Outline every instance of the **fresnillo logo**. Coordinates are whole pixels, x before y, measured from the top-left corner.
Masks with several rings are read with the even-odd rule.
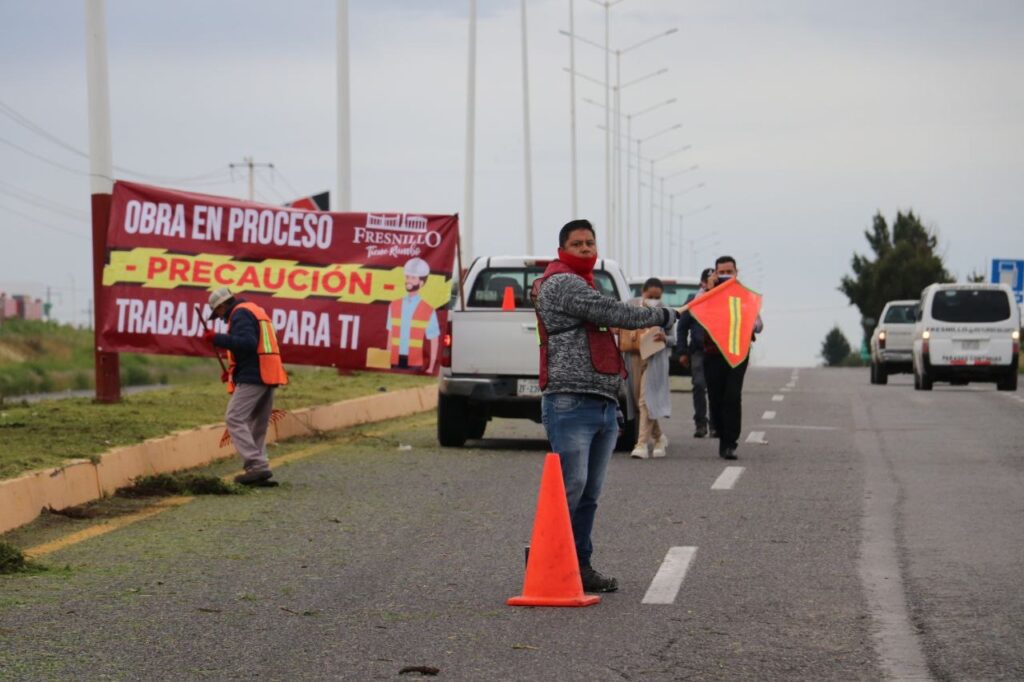
[[[443,242],[440,232],[428,230],[428,219],[420,215],[400,214],[367,214],[366,226],[354,228],[353,244],[360,245],[391,246],[425,246],[429,248],[437,248]]]

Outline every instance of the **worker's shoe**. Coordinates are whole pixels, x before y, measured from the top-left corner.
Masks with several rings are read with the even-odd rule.
[[[642,459],[647,459],[649,455],[647,445],[645,444],[642,445],[638,444],[632,451],[630,455],[631,458]]]
[[[584,592],[591,593],[608,593],[617,591],[618,587],[617,580],[611,577],[607,577],[601,574],[590,566],[580,566],[580,574]]]
[[[666,456],[666,451],[668,444],[667,435],[666,437],[663,433],[655,443],[653,448],[652,455],[653,458],[661,458]]]
[[[694,434],[694,438],[704,438],[708,436],[708,427],[706,423],[698,423],[696,427]]]
[[[727,460],[737,460],[738,458],[736,454],[736,446],[731,445],[720,449],[720,457]]]
[[[259,470],[257,471],[248,471],[234,477],[235,483],[251,486],[258,486],[267,485],[273,475],[270,470]]]

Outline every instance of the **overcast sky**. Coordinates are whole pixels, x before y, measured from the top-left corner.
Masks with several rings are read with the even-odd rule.
[[[697,164],[699,169],[666,182],[669,193],[706,183],[674,200],[680,214],[712,206],[684,220],[680,241],[687,273],[728,252],[739,261],[741,278],[765,295],[765,333],[755,348],[755,361],[772,365],[817,365],[821,340],[836,322],[856,347],[859,315],[836,289],[854,251],[867,251],[863,233],[877,210],[891,220],[897,210],[913,209],[938,233],[947,268],[963,279],[972,270],[987,271],[991,257],[1024,258],[1024,39],[1024,3],[921,0],[842,2],[811,0],[734,1],[626,0],[612,9],[612,46],[625,46],[677,26],[678,32],[622,57],[623,82],[666,67],[668,73],[623,90],[622,112],[636,112],[673,96],[678,102],[636,119],[633,132],[640,137],[681,122],[684,127],[649,142],[644,151],[656,156],[689,143],[693,149],[663,161],[655,172],[664,176]],[[240,197],[248,192],[244,175],[227,169],[248,155],[277,169],[258,171],[256,198],[272,203],[336,187],[335,3],[331,0],[268,2],[107,0],[114,163],[125,179]],[[88,149],[83,1],[0,0],[0,104],[0,157],[0,290],[44,296],[49,286],[58,318],[84,322],[90,287],[87,160],[4,115],[10,109],[74,149]],[[468,2],[461,0],[350,0],[354,210],[462,212]],[[479,0],[476,254],[523,253],[525,224],[519,3],[511,0]],[[558,228],[571,217],[568,46],[558,30],[568,26],[568,0],[529,0],[529,32],[536,250],[553,253]],[[604,227],[604,111],[579,101],[580,215]],[[576,0],[577,32],[603,40],[603,10],[590,1]],[[603,59],[596,47],[578,46],[577,69],[603,78]],[[603,99],[603,89],[581,79],[578,98]]]

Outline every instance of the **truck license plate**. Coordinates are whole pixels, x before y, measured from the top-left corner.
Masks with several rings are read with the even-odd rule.
[[[538,380],[532,379],[517,379],[516,394],[520,396],[536,395],[540,395],[541,393]]]
[[[980,350],[980,340],[966,340],[961,342],[961,346],[963,350]]]

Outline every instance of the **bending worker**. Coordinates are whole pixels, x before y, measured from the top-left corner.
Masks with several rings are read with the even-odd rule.
[[[236,299],[228,288],[219,288],[209,296],[210,320],[220,318],[227,322],[228,332],[220,335],[209,328],[202,337],[217,348],[226,348],[229,366],[222,376],[231,397],[225,415],[227,430],[243,462],[245,472],[235,477],[235,482],[246,485],[265,485],[272,477],[265,441],[273,406],[274,388],[289,383],[281,358],[276,334],[270,318],[262,308],[243,299]]]
[[[592,545],[591,533],[606,470],[618,437],[618,394],[625,374],[623,360],[609,327],[636,329],[652,327],[670,328],[677,320],[677,312],[668,308],[639,307],[605,297],[596,289],[593,271],[598,257],[594,228],[587,220],[573,220],[560,229],[558,257],[534,283],[531,292],[537,313],[540,344],[539,384],[542,390],[542,419],[552,448],[560,458],[583,589],[588,592],[614,592],[618,586],[616,579],[602,575],[591,566]]]

